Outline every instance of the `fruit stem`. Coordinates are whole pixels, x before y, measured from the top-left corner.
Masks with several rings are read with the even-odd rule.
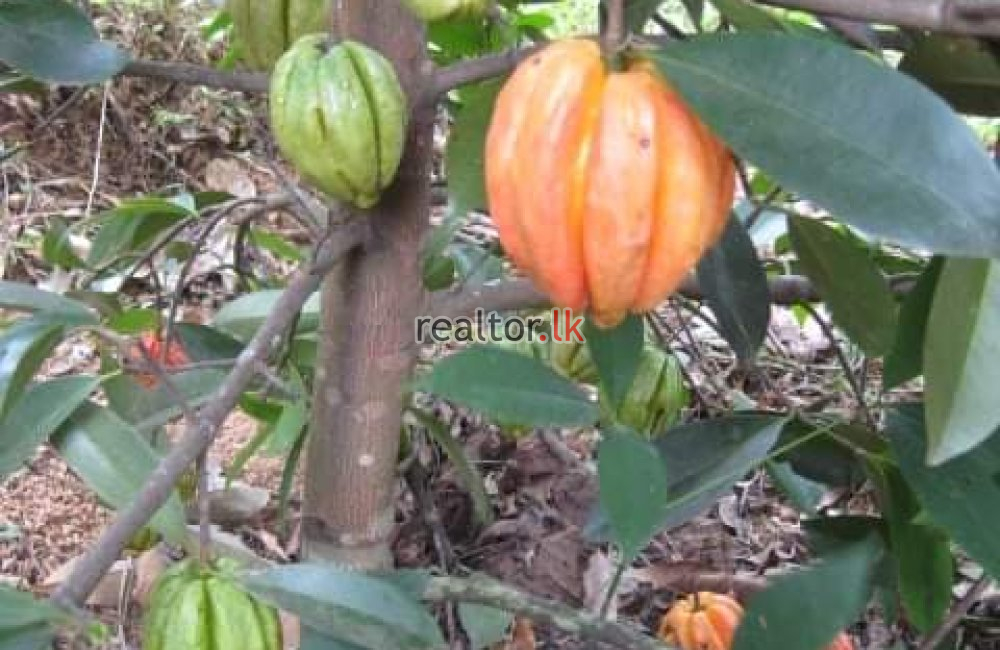
[[[620,55],[621,47],[625,41],[626,31],[624,16],[624,0],[607,0],[607,20],[605,24],[603,37],[605,54],[613,69],[621,69]]]

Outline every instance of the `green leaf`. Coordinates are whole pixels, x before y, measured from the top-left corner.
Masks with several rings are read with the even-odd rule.
[[[0,623],[0,650],[48,650],[53,647],[56,633],[52,626],[47,624],[37,624],[16,628],[7,628]]]
[[[474,466],[460,443],[443,423],[428,413],[414,409],[412,413],[427,430],[430,436],[442,447],[452,463],[459,478],[470,494],[473,504],[477,523],[484,525],[491,524],[494,518],[492,506],[487,492],[482,474]]]
[[[733,650],[815,650],[822,648],[861,614],[869,600],[873,568],[882,551],[881,540],[873,536],[824,557],[817,565],[774,579],[767,589],[751,597],[741,624],[737,630],[734,640]]]
[[[60,428],[53,437],[52,441],[65,461],[101,499],[116,508],[128,505],[146,482],[159,462],[157,454],[140,436],[136,430],[110,410],[86,401]],[[184,512],[180,500],[175,495],[160,509],[150,523],[172,543],[179,543],[186,539],[187,533]]]
[[[931,526],[920,524],[915,521],[921,512],[921,506],[912,490],[896,467],[886,462],[872,468],[879,475],[876,482],[880,489],[882,512],[888,524],[893,560],[896,564],[898,576],[898,588],[910,622],[923,632],[928,632],[938,625],[951,603],[953,564],[949,540],[943,532]]]
[[[481,209],[487,207],[484,176],[484,137],[492,117],[495,100],[504,80],[493,80],[479,84],[462,88],[460,92],[461,102],[449,135],[446,156],[446,165],[448,173],[448,188],[454,211],[460,215],[474,209]]]
[[[926,436],[923,410],[920,404],[903,405],[890,412],[887,429],[893,452],[906,481],[917,495],[928,519],[949,533],[963,549],[992,576],[1000,578],[1000,549],[995,542],[1000,536],[1000,519],[983,514],[993,512],[1000,499],[1000,486],[996,479],[1000,472],[1000,436],[994,436],[972,453],[961,456],[934,467],[927,466],[924,461],[926,454]]]
[[[779,456],[778,460],[786,461],[797,474],[814,482],[835,487],[850,488],[858,486],[865,478],[864,468],[852,448],[862,444],[854,444],[853,438],[871,438],[879,441],[878,434],[859,425],[819,426],[797,418],[789,421],[783,429],[778,447],[790,449]]]
[[[91,267],[102,268],[124,257],[144,252],[161,233],[182,221],[197,215],[178,201],[160,198],[147,197],[123,202],[120,206],[94,218],[99,227],[91,247],[87,262]]]
[[[242,342],[215,328],[195,323],[176,323],[175,331],[187,356],[192,362],[211,361],[218,361],[236,359],[245,347]]]
[[[753,241],[739,220],[731,218],[720,242],[708,251],[697,267],[697,277],[707,303],[716,317],[721,332],[739,359],[747,361],[752,360],[763,343],[770,319],[771,300],[766,273],[758,256]]]
[[[742,31],[784,31],[784,24],[775,16],[768,11],[760,7],[743,0],[711,0],[722,15],[731,25]]]
[[[583,325],[584,337],[591,356],[597,368],[601,385],[615,407],[621,404],[634,380],[642,357],[645,338],[644,321],[635,315],[631,315],[615,328],[610,330],[600,329],[588,318]],[[573,342],[561,342],[554,340],[550,345],[573,345]]]
[[[817,514],[818,507],[821,502],[825,492],[824,486],[796,473],[790,464],[782,463],[768,462],[766,466],[768,473],[775,485],[781,489],[795,508],[806,514],[813,515]]]
[[[892,348],[896,328],[897,306],[887,282],[871,258],[842,234],[816,220],[802,217],[791,217],[789,221],[789,234],[801,265],[832,312],[833,319],[869,356],[882,356]]]
[[[537,360],[510,351],[482,346],[473,346],[438,362],[432,370],[417,380],[417,388],[463,404],[479,411],[505,424],[536,426],[586,426],[594,423],[598,414],[597,406],[576,386]]]
[[[470,645],[473,650],[486,650],[501,642],[505,639],[507,630],[511,624],[513,617],[510,613],[491,607],[469,603],[459,603],[458,611],[462,626],[469,638]]]
[[[212,321],[213,325],[242,341],[248,341],[271,312],[283,292],[280,290],[267,290],[244,295],[225,305],[218,311]],[[310,297],[300,312],[297,333],[314,331],[318,328],[320,301],[318,293]]]
[[[278,257],[295,262],[299,262],[304,261],[305,257],[301,249],[293,244],[286,238],[271,232],[258,228],[250,228],[249,239],[254,245],[270,252]]]
[[[325,564],[284,565],[262,572],[246,574],[240,578],[246,588],[268,602],[300,617],[302,623],[320,632],[365,648],[397,648],[401,650],[445,647],[435,619],[405,591],[390,581],[354,571],[340,570]]]
[[[0,5],[0,60],[38,79],[61,84],[83,84],[98,83],[110,78],[122,70],[129,61],[128,55],[112,45],[102,43],[97,32],[87,16],[70,2],[63,0],[4,0]]]
[[[923,350],[928,320],[935,292],[944,262],[943,258],[935,257],[921,275],[901,306],[895,341],[892,349],[885,359],[883,373],[883,386],[886,391],[897,386],[924,373],[924,358]]]
[[[149,308],[131,308],[114,315],[108,319],[107,326],[116,332],[126,335],[131,335],[158,329],[161,319],[160,310]]]
[[[55,606],[48,601],[35,598],[32,594],[0,585],[0,611],[3,615],[0,619],[0,640],[4,639],[4,634],[17,629],[31,626],[48,624],[62,619],[66,616]]]
[[[10,412],[31,380],[42,364],[63,337],[64,329],[61,324],[53,324],[46,319],[36,317],[17,322],[0,334],[0,418]]]
[[[995,390],[1000,380],[1000,367],[996,362],[1000,353],[1000,264],[984,260],[950,259],[945,264],[938,283],[928,321],[924,349],[924,371],[926,386],[926,411],[929,464],[940,464],[973,448],[992,434],[1000,421],[1000,403]]]
[[[182,409],[166,386],[160,384],[152,390],[145,389],[128,376],[116,375],[105,380],[103,387],[108,398],[109,406],[118,416],[144,433],[163,425],[182,414]],[[223,370],[205,369],[172,374],[171,379],[174,385],[192,408],[200,406],[210,400],[227,373]]]
[[[987,41],[977,38],[949,36],[912,31],[907,34],[911,44],[899,65],[899,69],[915,77],[946,99],[958,112],[992,116],[1000,116],[1000,59]]]
[[[760,414],[747,413],[700,421],[672,428],[652,440],[664,466],[668,482],[668,494],[665,509],[660,512],[660,527],[669,530],[687,522],[704,512],[722,496],[730,491],[733,485],[756,467],[766,461],[786,422],[786,418]],[[596,511],[588,523],[585,532],[591,541],[606,541],[610,534],[607,517],[602,511]]]
[[[761,168],[780,185],[818,203],[843,220],[869,234],[933,252],[985,257],[1000,256],[1000,174],[973,131],[938,97],[903,74],[832,42],[775,33],[711,35],[665,46],[656,56],[663,72],[701,116],[740,155]]]
[[[0,280],[0,307],[19,311],[34,312],[44,312],[49,320],[59,320],[67,325],[90,324],[96,324],[98,321],[86,305],[51,292],[41,290],[26,284]]]
[[[13,408],[0,423],[0,480],[32,457],[38,446],[48,438],[99,385],[99,378],[84,376],[58,378],[30,387]]]
[[[598,449],[598,472],[601,510],[606,514],[614,538],[628,562],[643,548],[662,523],[662,511],[667,498],[667,475],[655,448],[645,439],[631,430],[619,428],[605,432]]]
[[[58,216],[54,216],[47,219],[45,235],[43,239],[41,252],[43,260],[55,266],[67,269],[75,269],[83,267],[85,263],[75,254],[70,241],[70,232],[66,220]]]
[[[759,414],[739,414],[695,422],[670,429],[653,441],[665,466],[670,483],[669,493],[663,526],[669,529],[688,521],[702,512],[731,489],[734,484],[766,459],[777,441],[786,422],[786,418]]]

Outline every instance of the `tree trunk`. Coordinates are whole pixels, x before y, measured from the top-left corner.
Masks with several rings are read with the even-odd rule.
[[[361,570],[391,569],[392,559],[388,539],[393,523],[403,381],[408,380],[417,351],[412,326],[423,304],[424,294],[421,279],[420,244],[428,222],[434,109],[419,101],[430,74],[422,26],[395,0],[342,0],[335,12],[335,32],[341,36],[366,43],[380,51],[395,64],[401,82],[416,109],[411,118],[406,151],[397,180],[377,207],[358,218],[370,219],[374,229],[371,243],[344,261],[327,279],[322,290],[322,334],[315,383],[310,442],[307,455],[303,539],[303,558]]]

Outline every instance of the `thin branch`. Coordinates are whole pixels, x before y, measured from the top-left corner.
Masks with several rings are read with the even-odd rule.
[[[972,607],[982,596],[992,583],[990,576],[983,576],[977,582],[973,584],[965,595],[953,608],[945,619],[931,632],[925,637],[916,650],[934,650],[962,620]]]
[[[757,0],[758,3],[790,9],[803,10],[821,15],[851,20],[894,25],[912,28],[930,30],[944,33],[989,36],[1000,36],[1000,3],[994,2],[962,0],[910,0],[903,2],[896,0]]]
[[[435,577],[429,580],[423,594],[423,600],[433,602],[463,602],[490,606],[533,619],[585,639],[605,643],[614,647],[636,650],[664,650],[670,647],[630,626],[615,622],[603,620],[588,612],[581,612],[560,603],[530,595],[491,578],[483,576],[468,578]]]
[[[135,60],[128,64],[119,76],[142,77],[186,84],[253,93],[265,93],[269,87],[269,77],[266,73],[252,72],[227,72],[208,67],[184,63],[149,60]]]
[[[129,506],[121,510],[90,551],[77,563],[69,576],[52,595],[52,600],[59,605],[71,608],[83,603],[118,556],[130,537],[145,524],[170,496],[178,479],[212,442],[218,429],[237,403],[244,390],[257,373],[258,363],[268,356],[308,299],[315,291],[330,268],[364,239],[370,227],[365,221],[359,221],[348,225],[321,244],[313,261],[296,272],[269,315],[236,361],[232,370],[215,393],[213,398],[201,411],[198,425],[186,427],[184,436],[161,462]]]
[[[618,49],[624,40],[626,35],[624,0],[609,0],[605,5],[607,8],[607,22],[605,27],[604,40],[605,52],[610,55],[616,54]]]
[[[513,49],[500,54],[482,57],[463,61],[439,68],[434,72],[433,81],[430,85],[431,93],[430,101],[435,101],[442,95],[457,87],[502,76],[508,73],[522,61],[539,49],[540,45],[518,49]]]

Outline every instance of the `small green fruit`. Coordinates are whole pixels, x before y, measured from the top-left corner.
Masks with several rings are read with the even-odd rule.
[[[301,36],[325,30],[331,13],[332,0],[227,0],[226,7],[233,21],[234,33],[240,44],[243,57],[248,66],[257,70],[270,70],[282,54]]]
[[[408,115],[406,98],[391,63],[377,51],[351,40],[332,45],[327,34],[303,36],[278,60],[271,78],[270,117],[273,134],[281,151],[307,181],[330,196],[363,209],[369,208],[377,203],[383,191],[394,179],[402,157]]]

